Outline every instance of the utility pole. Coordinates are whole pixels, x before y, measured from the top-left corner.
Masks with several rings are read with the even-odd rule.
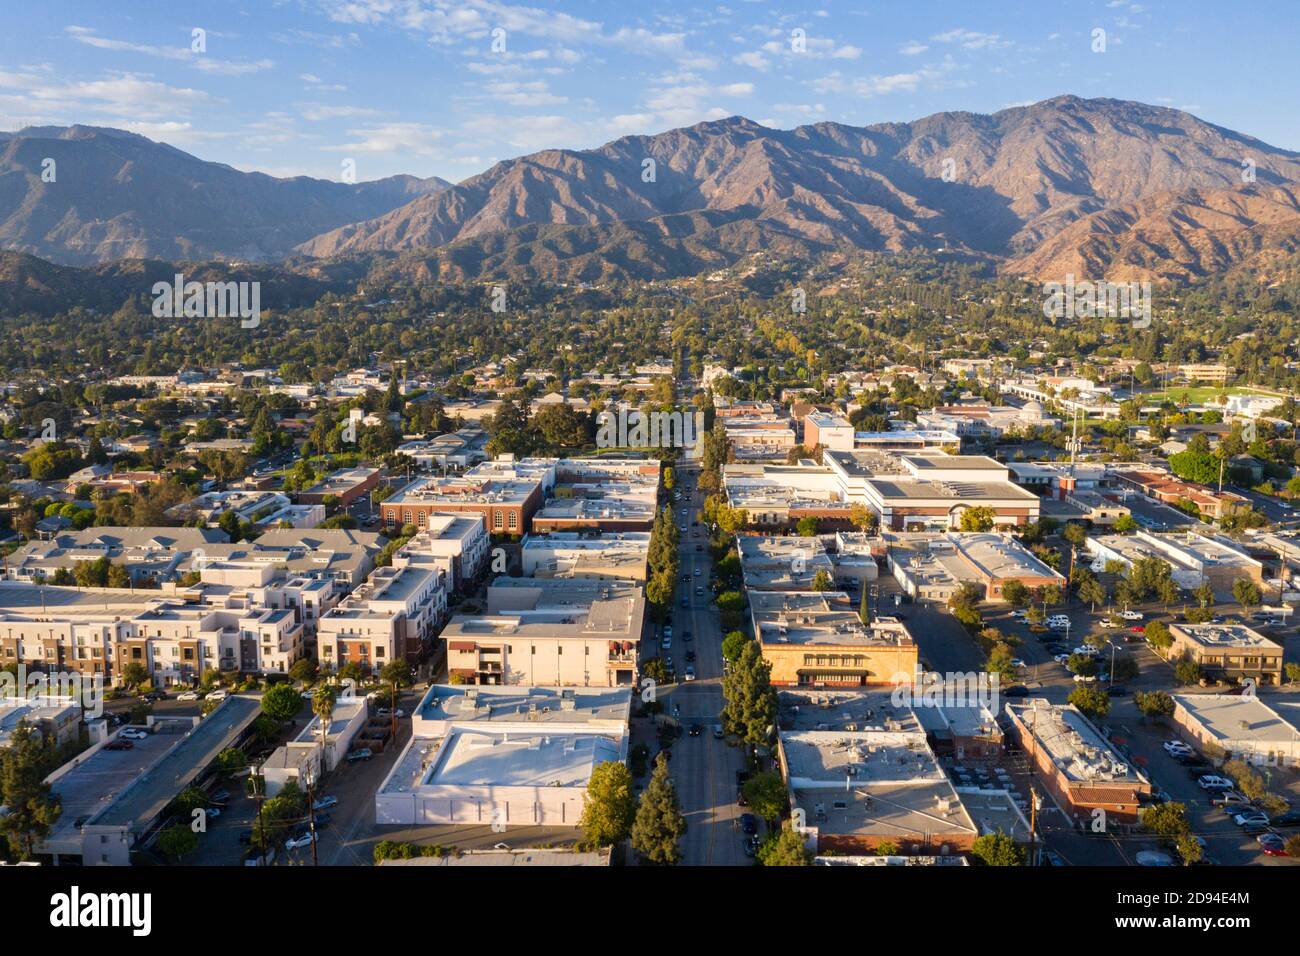
[[[264,867],[266,863],[266,831],[263,816],[263,805],[265,798],[265,782],[261,772],[262,764],[253,765],[253,775],[249,778],[254,792],[253,796],[257,803],[258,829],[261,863]]]
[[[313,866],[317,866],[318,862],[317,855],[317,837],[314,819],[314,782],[315,772],[307,765],[304,775],[307,785],[307,793],[309,834],[311,841],[312,860]]]

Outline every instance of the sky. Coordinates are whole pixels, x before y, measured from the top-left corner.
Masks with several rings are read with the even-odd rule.
[[[1065,93],[1128,99],[1177,108],[1286,149],[1300,150],[1295,65],[1300,44],[1300,3],[1295,0],[1135,2],[1124,0],[834,0],[703,3],[668,0],[515,4],[493,0],[77,0],[0,0],[0,129],[77,123],[128,129],[210,160],[274,175],[367,180],[403,172],[460,181],[504,159],[551,147],[590,148],[628,134],[650,133],[738,114],[779,129],[828,120],[854,125],[904,121],[951,109],[987,113]]]

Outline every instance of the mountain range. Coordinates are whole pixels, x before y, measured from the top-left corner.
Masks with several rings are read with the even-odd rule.
[[[1063,96],[986,115],[950,111],[911,122],[858,127],[828,122],[779,131],[738,116],[648,136],[627,136],[592,150],[550,149],[502,162],[458,184],[402,176],[352,186],[305,178],[284,180],[208,162],[133,134],[87,127],[25,130],[0,137],[0,246],[75,265],[138,257],[268,260],[294,255],[328,262],[364,258],[431,279],[517,278],[590,281],[684,276],[731,265],[753,254],[811,260],[828,253],[928,251],[985,259],[1004,272],[1028,277],[1187,280],[1243,266],[1265,269],[1300,250],[1300,156],[1177,110],[1122,100]],[[41,160],[48,155],[58,162],[58,182],[41,182]]]

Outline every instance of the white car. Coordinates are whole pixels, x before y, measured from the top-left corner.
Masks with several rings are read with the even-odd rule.
[[[179,701],[197,701],[199,697],[198,693],[194,691],[187,691],[178,695],[176,699]]]
[[[1120,626],[1108,618],[1099,622],[1099,626],[1103,628],[1112,628]]]
[[[1120,616],[1125,620],[1132,621],[1138,621],[1143,620],[1144,615],[1141,612],[1132,610],[1122,611]]]
[[[1023,669],[1027,667],[1026,663],[1023,659],[1016,658],[1011,661],[1012,666],[1018,669]]]
[[[1049,629],[1056,630],[1068,630],[1071,626],[1068,619],[1052,619],[1047,622]]]
[[[121,738],[131,740],[144,740],[148,738],[148,733],[138,729],[128,728],[121,731],[118,736]]]
[[[1094,676],[1089,675],[1075,674],[1072,679],[1077,683],[1091,683],[1096,682],[1097,678]]]
[[[1073,649],[1072,653],[1093,656],[1098,655],[1098,650],[1090,645],[1079,645]]]
[[[1163,749],[1171,755],[1191,755],[1194,749],[1182,741],[1172,740],[1163,743]]]
[[[229,695],[228,690],[220,689],[211,692],[206,695],[205,700],[225,700]]]
[[[1268,815],[1261,811],[1254,810],[1241,813],[1233,817],[1234,821],[1239,827],[1256,826],[1266,826],[1270,823],[1270,819]]]
[[[1063,653],[1054,656],[1054,660],[1059,663],[1063,664],[1067,663],[1071,655]]]
[[[1203,776],[1198,779],[1198,783],[1201,788],[1205,790],[1226,790],[1231,789],[1233,785],[1231,781],[1221,776],[1211,774]]]
[[[313,834],[309,832],[297,837],[292,837],[286,840],[285,845],[285,850],[292,850],[310,846],[314,839]]]

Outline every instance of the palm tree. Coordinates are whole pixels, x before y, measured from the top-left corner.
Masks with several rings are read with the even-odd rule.
[[[322,684],[315,689],[312,704],[313,713],[320,721],[321,755],[320,765],[323,771],[325,764],[324,749],[329,726],[336,701],[336,691],[332,685]]]

